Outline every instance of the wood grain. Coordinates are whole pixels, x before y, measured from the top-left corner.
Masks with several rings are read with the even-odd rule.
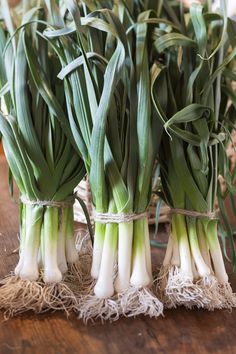
[[[165,317],[155,320],[145,317],[141,317],[134,319],[124,319],[112,324],[90,324],[86,326],[72,314],[68,319],[61,313],[46,314],[38,316],[31,313],[20,316],[7,321],[0,321],[0,354],[41,354],[45,353],[50,354],[127,354],[186,353],[207,354],[211,353],[218,354],[231,354],[236,353],[236,337],[235,333],[236,325],[236,310],[231,313],[224,311],[207,312],[200,310],[190,311],[181,308],[174,310],[165,311]],[[18,229],[18,207],[9,197],[7,191],[7,170],[5,161],[0,157],[0,277],[13,270],[17,260],[17,255],[11,253],[18,245],[17,235]],[[236,276],[230,276],[234,289],[236,291]],[[163,251],[158,251],[157,256],[159,260],[163,257]]]

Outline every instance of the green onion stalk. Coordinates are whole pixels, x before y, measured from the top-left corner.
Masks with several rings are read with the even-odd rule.
[[[95,228],[93,252],[91,263],[91,284],[85,288],[81,295],[79,315],[86,320],[96,317],[112,320],[117,319],[121,314],[131,316],[142,314],[158,317],[162,312],[162,305],[152,292],[153,283],[148,224],[146,211],[150,200],[152,175],[158,144],[156,137],[158,119],[153,113],[151,102],[150,70],[148,55],[148,27],[145,21],[150,16],[150,12],[140,14],[140,24],[134,25],[136,18],[130,18],[133,4],[130,0],[127,4],[116,2],[111,7],[97,10],[90,1],[84,1],[80,7],[73,1],[66,2],[69,11],[66,15],[67,27],[52,30],[48,29],[44,33],[61,60],[62,69],[58,76],[64,81],[69,116],[68,125],[84,160],[91,187],[94,207]]]
[[[153,68],[157,78],[156,83],[153,88],[153,102],[166,131],[163,137],[159,153],[162,187],[161,195],[172,210],[171,230],[165,257],[159,277],[158,285],[164,302],[167,307],[173,307],[181,305],[191,308],[195,306],[212,310],[218,308],[233,308],[236,304],[236,298],[229,284],[217,231],[218,219],[216,201],[219,190],[218,174],[225,176],[228,184],[232,188],[232,176],[227,166],[227,159],[224,142],[227,138],[227,121],[231,119],[228,109],[228,97],[223,93],[225,80],[224,71],[235,56],[235,46],[229,54],[230,45],[227,30],[227,21],[225,5],[222,1],[223,14],[214,14],[210,12],[200,4],[192,4],[189,14],[181,13],[181,32],[172,32],[163,34],[155,43],[155,48],[160,58]],[[162,85],[162,95],[158,96],[160,85]]]
[[[231,223],[228,216],[228,210],[236,220],[236,207],[235,203],[236,187],[236,166],[229,153],[229,146],[233,157],[235,153],[235,144],[234,142],[236,121],[235,102],[235,84],[236,78],[235,74],[236,62],[235,58],[229,62],[222,73],[223,79],[221,97],[222,95],[221,104],[221,114],[225,116],[224,124],[224,128],[227,133],[226,138],[222,143],[226,149],[222,151],[222,161],[219,178],[221,188],[218,188],[218,196],[217,194],[218,203],[221,213],[221,217],[222,221],[219,225],[219,233],[221,238],[225,257],[232,262],[234,272],[236,269],[236,252],[234,239],[235,229]],[[232,20],[228,19],[228,24],[227,28],[230,48],[228,49],[231,54],[236,45],[236,22]],[[225,158],[225,150],[227,154],[230,158]],[[228,205],[225,203],[227,197]]]
[[[11,103],[8,107],[8,115],[0,113],[0,130],[2,134],[4,151],[12,175],[20,191],[20,258],[13,275],[9,276],[4,284],[0,289],[0,307],[5,309],[9,315],[28,310],[39,312],[52,309],[61,309],[68,311],[78,304],[76,298],[70,286],[69,278],[77,277],[79,271],[78,254],[75,243],[73,213],[74,189],[84,175],[85,171],[83,162],[77,151],[77,147],[68,140],[58,119],[67,116],[65,97],[63,84],[57,77],[60,63],[57,57],[50,49],[47,42],[39,34],[45,27],[46,18],[44,9],[33,8],[24,14],[22,25],[7,42],[4,51],[5,65],[8,89],[5,94],[11,97]]]

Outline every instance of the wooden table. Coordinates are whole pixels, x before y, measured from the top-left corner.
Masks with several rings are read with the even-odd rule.
[[[5,321],[0,321],[0,354],[22,353],[27,354],[73,354],[77,353],[82,354],[121,354],[182,353],[197,353],[201,354],[218,353],[231,354],[236,353],[236,309],[231,313],[223,311],[208,312],[201,310],[188,311],[180,307],[180,309],[165,311],[165,317],[156,320],[145,317],[139,317],[135,319],[122,319],[112,324],[90,324],[86,326],[73,315],[67,319],[63,313],[46,314],[38,316],[30,313]],[[13,250],[17,248],[18,216],[17,205],[9,198],[7,190],[7,169],[5,161],[0,156],[0,276],[4,276],[14,269],[17,259],[17,254],[12,254]],[[236,291],[236,276],[231,274],[230,279]]]

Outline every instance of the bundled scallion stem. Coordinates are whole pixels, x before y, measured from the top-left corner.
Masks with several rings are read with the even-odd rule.
[[[66,117],[67,113],[63,84],[57,78],[57,72],[60,64],[58,58],[50,50],[47,43],[37,32],[44,29],[45,15],[44,9],[31,8],[29,12],[25,13],[22,26],[7,43],[5,47],[5,66],[7,74],[7,81],[12,103],[8,109],[9,115],[0,114],[0,130],[3,136],[3,145],[6,157],[13,176],[20,191],[20,258],[15,270],[15,276],[10,276],[3,281],[3,285],[0,289],[0,307],[5,309],[8,315],[28,310],[39,312],[51,309],[55,310],[60,309],[68,311],[77,305],[77,300],[66,279],[68,271],[75,270],[78,265],[78,254],[75,244],[73,212],[74,195],[73,190],[83,177],[85,172],[83,162],[72,143],[68,140],[57,117]]]
[[[116,2],[109,8],[90,12],[94,9],[91,2],[84,1],[82,6],[77,6],[74,1],[67,1],[68,10],[74,21],[63,28],[43,32],[60,58],[63,68],[58,77],[64,79],[68,109],[70,113],[68,124],[84,160],[90,182],[95,210],[95,229],[93,253],[91,268],[91,286],[85,288],[82,294],[79,310],[80,316],[86,320],[96,317],[104,319],[117,319],[120,314],[131,316],[142,314],[158,317],[162,312],[162,305],[151,290],[153,284],[148,224],[146,212],[150,199],[153,167],[159,143],[154,134],[158,128],[158,119],[154,116],[151,104],[151,85],[150,66],[148,53],[150,41],[147,22],[149,21],[150,11],[141,13],[137,19],[137,4]],[[67,21],[71,18],[67,14]]]
[[[232,181],[226,162],[225,148],[223,142],[227,136],[227,121],[231,116],[227,114],[227,97],[223,99],[223,89],[225,77],[221,74],[236,54],[235,49],[229,54],[229,39],[227,35],[227,18],[225,13],[208,15],[200,4],[192,4],[190,10],[190,19],[189,23],[182,13],[182,29],[184,34],[167,32],[155,41],[155,49],[162,57],[162,62],[157,62],[153,68],[156,73],[157,79],[156,84],[163,82],[165,89],[160,97],[153,87],[154,104],[166,130],[159,153],[161,167],[162,189],[162,196],[172,209],[171,232],[163,265],[160,273],[158,285],[162,294],[162,298],[168,308],[183,305],[190,308],[194,306],[201,307],[211,310],[218,308],[233,308],[236,304],[236,298],[229,284],[217,232],[218,217],[217,213],[216,198],[219,187],[218,176],[223,171],[229,185]]]

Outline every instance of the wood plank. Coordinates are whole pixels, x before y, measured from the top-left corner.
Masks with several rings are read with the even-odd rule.
[[[45,314],[37,316],[31,313],[22,315],[7,321],[0,321],[0,354],[10,354],[14,353],[25,354],[72,354],[76,353],[83,354],[132,354],[177,353],[222,354],[229,354],[236,353],[236,337],[235,333],[236,311],[231,312],[225,311],[208,312],[201,310],[188,311],[182,308],[165,311],[165,317],[156,320],[141,316],[135,319],[122,319],[117,322],[103,325],[99,323],[85,325],[72,314],[68,319],[61,313]],[[7,191],[7,168],[4,160],[0,157],[0,276],[7,274],[13,269],[17,261],[17,255],[11,253],[18,245],[17,235],[18,229],[18,206],[9,197]],[[236,276],[231,274],[230,279],[236,291]],[[158,251],[158,259],[163,258],[163,251]]]

